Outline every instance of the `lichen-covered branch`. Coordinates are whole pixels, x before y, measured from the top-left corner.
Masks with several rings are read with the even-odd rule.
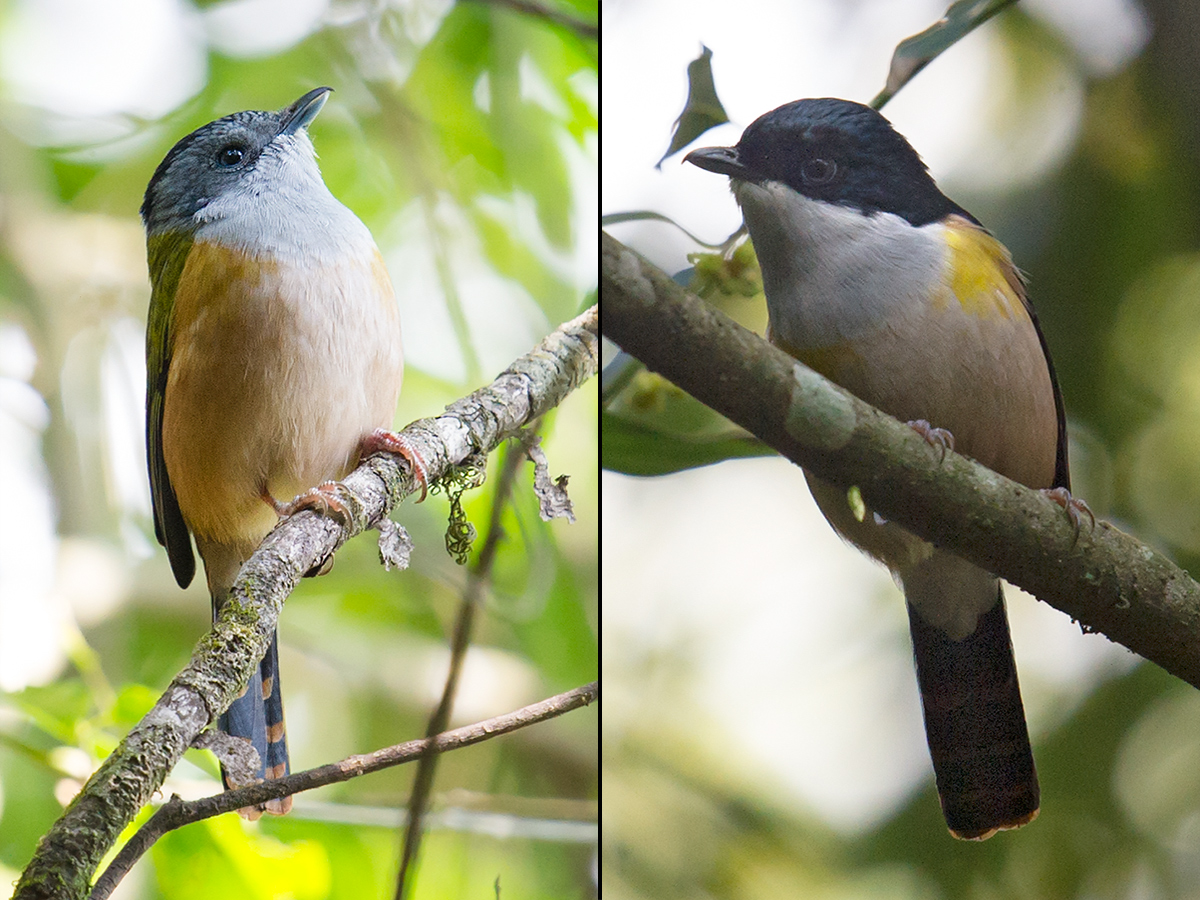
[[[404,459],[382,454],[368,458],[344,480],[340,497],[350,514],[346,523],[305,509],[280,523],[244,567],[214,627],[198,644],[191,659],[148,714],[121,742],[39,843],[14,892],[14,900],[86,898],[93,871],[124,828],[159,787],[197,734],[224,711],[264,654],[284,601],[305,573],[317,567],[349,539],[378,523],[415,485]],[[597,311],[595,307],[559,328],[487,386],[447,407],[442,416],[419,420],[400,432],[425,463],[431,481],[472,456],[488,452],[558,403],[596,372],[599,355]]]
[[[606,234],[602,239],[601,293],[605,336],[693,396],[745,428],[786,457],[831,483],[858,488],[867,507],[926,539],[1004,577],[1077,620],[1087,630],[1100,632],[1200,688],[1200,586],[1163,554],[1104,522],[1077,524],[1052,500],[952,452],[943,457],[912,429],[850,395],[693,296],[644,259]]]

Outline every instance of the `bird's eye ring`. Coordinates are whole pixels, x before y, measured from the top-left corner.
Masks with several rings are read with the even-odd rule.
[[[218,166],[225,168],[231,168],[240,164],[245,159],[245,147],[239,144],[231,144],[223,147],[216,153],[216,162]]]
[[[814,158],[804,162],[801,168],[801,176],[805,182],[815,185],[825,184],[831,181],[837,173],[837,164],[833,161],[820,158]]]

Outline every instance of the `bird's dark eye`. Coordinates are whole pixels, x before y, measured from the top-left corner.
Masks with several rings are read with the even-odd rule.
[[[801,168],[801,176],[806,183],[818,185],[827,183],[833,179],[837,172],[837,167],[835,161],[818,158],[814,158],[804,162]]]
[[[229,168],[239,165],[243,161],[246,152],[245,147],[239,144],[233,144],[222,147],[216,154],[216,161],[219,166]]]

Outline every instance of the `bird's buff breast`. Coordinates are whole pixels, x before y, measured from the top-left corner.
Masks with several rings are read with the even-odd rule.
[[[163,415],[163,449],[168,473],[184,518],[198,538],[223,543],[257,543],[275,523],[275,513],[260,497],[264,489],[282,502],[325,480],[342,477],[355,460],[360,439],[375,428],[390,427],[401,384],[402,358],[398,309],[386,268],[373,246],[336,264],[314,264],[246,253],[212,242],[197,241],[192,247],[176,290],[169,342],[171,353]]]

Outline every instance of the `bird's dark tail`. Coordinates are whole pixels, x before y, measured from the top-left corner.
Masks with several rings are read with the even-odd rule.
[[[267,653],[251,678],[244,693],[236,699],[218,721],[218,728],[229,735],[247,740],[253,745],[261,761],[257,779],[274,779],[286,776],[290,772],[279,677],[277,634],[274,635]],[[291,796],[239,811],[245,818],[256,819],[264,812],[279,815],[287,813],[292,807]],[[246,786],[231,783],[223,768],[223,780],[227,788]]]
[[[944,817],[951,832],[960,839],[983,840],[999,830],[1015,828],[1032,821],[1039,808],[1039,788],[1021,698],[1003,596],[998,582],[994,583],[998,601],[978,618],[974,632],[957,641],[924,620],[911,602],[907,607],[928,742]]]

